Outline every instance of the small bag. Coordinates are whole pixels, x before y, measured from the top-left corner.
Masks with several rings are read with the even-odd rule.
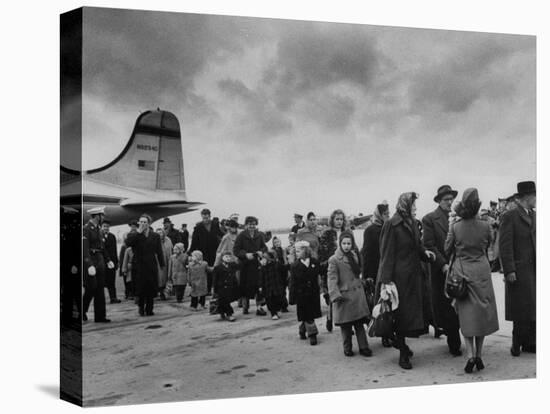
[[[393,314],[391,310],[391,303],[387,302],[389,301],[379,300],[380,308],[380,312],[378,316],[372,321],[367,334],[371,337],[389,337],[393,335],[394,327],[394,319]]]
[[[447,275],[445,283],[445,292],[448,297],[459,300],[464,298],[467,294],[467,280],[462,276],[457,274],[452,271],[455,260],[455,254],[453,254]]]

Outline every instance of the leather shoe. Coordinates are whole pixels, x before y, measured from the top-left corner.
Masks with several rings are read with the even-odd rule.
[[[96,323],[110,323],[111,321],[110,319],[104,318],[105,319],[95,320]]]
[[[400,353],[399,362],[399,366],[404,369],[407,370],[408,370],[412,369],[412,365],[410,362],[408,355],[402,352]]]
[[[310,345],[317,345],[318,341],[317,340],[317,336],[315,335],[313,335],[309,337],[310,341]]]
[[[328,332],[332,332],[333,328],[333,324],[332,320],[328,319],[327,318],[326,324],[326,328]]]
[[[372,351],[369,347],[359,350],[359,354],[366,357],[371,357],[372,355]]]
[[[348,357],[351,357],[355,355],[353,351],[351,350],[344,350],[344,355]]]
[[[516,346],[512,345],[512,347],[510,349],[511,355],[515,357],[521,356],[520,355],[521,351],[519,346]]]
[[[478,371],[482,370],[485,367],[483,362],[481,358],[480,357],[476,357],[475,360],[475,365]]]
[[[301,333],[300,331],[299,335],[301,340],[306,340],[307,338],[306,334],[305,333]]]
[[[88,321],[87,315],[84,313],[82,316],[82,320],[84,321]]]
[[[460,348],[456,349],[450,349],[449,352],[454,356],[462,356],[463,354]]]
[[[467,362],[466,367],[465,365],[464,371],[467,373],[472,373],[473,371],[473,369],[476,364],[476,358],[470,358]]]

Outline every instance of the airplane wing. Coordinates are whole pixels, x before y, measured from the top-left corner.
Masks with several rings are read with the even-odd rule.
[[[184,201],[180,199],[168,200],[164,200],[152,199],[150,197],[146,198],[131,198],[123,200],[119,203],[121,207],[132,207],[153,205],[161,207],[162,206],[169,206],[184,205],[189,207],[193,207],[198,206],[204,204],[199,202],[190,202]]]

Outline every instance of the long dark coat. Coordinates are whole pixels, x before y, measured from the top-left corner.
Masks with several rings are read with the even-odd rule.
[[[505,293],[505,316],[507,321],[536,321],[536,214],[533,210],[531,218],[522,207],[518,206],[517,208],[506,212],[501,217],[499,240],[500,256],[504,274],[515,272],[517,280],[511,284],[506,282]]]
[[[215,267],[213,273],[213,279],[212,284],[214,292],[222,300],[229,303],[238,299],[239,293],[238,283],[236,274],[238,269],[238,265],[234,263],[231,263],[227,266],[220,264]]]
[[[445,248],[445,243],[449,229],[449,223],[447,213],[439,207],[437,209],[423,217],[422,221],[423,227],[423,241],[425,248],[435,253],[436,257],[435,262],[430,264],[431,276],[430,280],[431,294],[431,301],[433,308],[433,315],[436,326],[445,329],[456,329],[458,321],[456,312],[451,304],[452,300],[446,297],[444,291],[446,275],[442,270],[442,266],[449,263],[449,258],[446,253]]]
[[[298,321],[311,321],[322,316],[320,300],[320,266],[317,260],[310,258],[310,267],[306,267],[299,259],[291,265],[291,272],[289,288],[289,304],[297,304],[297,317]]]
[[[260,267],[259,258],[255,257],[251,260],[246,258],[246,253],[255,253],[259,251],[263,252],[267,251],[267,247],[265,243],[263,234],[256,230],[252,236],[245,230],[238,235],[235,241],[234,248],[234,255],[239,259],[241,264],[240,281],[240,289],[243,297],[254,298],[260,283]]]
[[[105,235],[105,248],[107,251],[110,258],[113,262],[114,266],[114,271],[118,266],[119,262],[118,261],[116,236],[110,232]]]
[[[210,231],[208,231],[203,222],[197,223],[193,231],[190,252],[197,250],[202,251],[204,260],[208,263],[209,266],[213,266],[215,262],[216,254],[217,249],[223,235],[217,223],[212,220],[210,227]]]
[[[269,261],[266,265],[261,267],[261,286],[263,290],[263,294],[266,298],[273,297],[281,297],[285,292],[285,286],[282,281],[278,263],[274,259],[273,261]]]
[[[424,320],[423,309],[424,279],[421,262],[425,257],[425,249],[421,241],[418,226],[414,223],[410,227],[397,212],[392,218],[383,224],[380,240],[380,261],[377,279],[379,283],[387,283],[394,282],[397,288],[399,300],[399,307],[395,312],[396,330],[398,334],[410,337],[416,337],[426,332],[426,325]]]
[[[150,229],[147,237],[142,233],[135,231],[128,233],[126,241],[126,245],[132,248],[134,255],[134,262],[132,270],[132,277],[134,281],[136,292],[140,297],[158,291],[158,266],[165,267],[164,254],[160,237],[157,233]]]
[[[377,277],[380,259],[380,236],[382,229],[382,225],[373,223],[366,228],[364,232],[363,245],[361,252],[363,260],[363,278],[371,278],[375,281]]]

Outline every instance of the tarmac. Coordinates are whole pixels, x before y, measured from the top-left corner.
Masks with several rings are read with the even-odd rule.
[[[500,330],[486,338],[483,356],[486,369],[467,374],[463,370],[466,361],[465,348],[463,357],[454,357],[448,353],[445,336],[435,339],[432,333],[407,341],[414,353],[411,361],[414,369],[407,371],[398,367],[398,350],[382,347],[380,338],[368,338],[374,356],[367,358],[357,354],[353,357],[344,356],[338,326],[330,334],[326,329],[324,316],[316,321],[319,328],[318,345],[314,346],[299,338],[294,305],[275,322],[268,316],[256,316],[254,304],[249,315],[244,315],[234,302],[236,322],[221,321],[218,315],[210,315],[207,310],[195,312],[190,310],[188,296],[181,305],[172,297],[166,301],[155,300],[154,316],[140,317],[132,300],[107,306],[107,315],[113,321],[109,324],[93,323],[93,303],[83,328],[83,406],[119,405],[322,392],[519,379],[536,378],[536,355],[524,353],[519,357],[512,357],[510,353],[512,323],[504,320],[504,286],[501,273],[493,273],[493,279],[499,316]],[[354,338],[354,352],[358,348]]]

